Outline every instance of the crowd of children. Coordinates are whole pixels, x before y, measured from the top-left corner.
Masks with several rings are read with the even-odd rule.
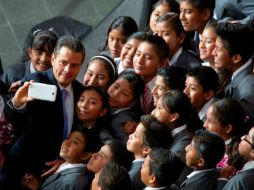
[[[135,20],[129,16],[120,16],[113,20],[108,29],[105,43],[98,54],[93,56],[87,64],[82,83],[75,80],[85,58],[85,48],[79,40],[69,35],[59,37],[52,31],[36,31],[28,50],[29,62],[11,66],[0,76],[0,190],[21,189],[44,189],[141,190],[204,190],[245,190],[253,188],[254,164],[254,80],[253,67],[254,45],[254,19],[246,24],[236,20],[216,20],[214,16],[215,0],[158,0],[153,7],[146,31],[139,31]],[[29,97],[28,92],[29,86],[35,82],[55,85],[57,89],[56,101],[51,102]]]

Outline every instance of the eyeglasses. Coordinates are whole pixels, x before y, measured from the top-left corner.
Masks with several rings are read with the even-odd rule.
[[[247,139],[247,135],[246,134],[243,138],[244,142],[245,141],[250,145],[251,145],[252,148],[254,148],[254,144],[253,144]]]

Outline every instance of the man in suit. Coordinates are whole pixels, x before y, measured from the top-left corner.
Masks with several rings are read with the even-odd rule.
[[[252,124],[254,123],[254,83],[253,66],[252,57],[254,50],[254,40],[253,33],[248,26],[237,23],[232,23],[227,22],[223,23],[218,23],[216,30],[218,36],[216,40],[215,48],[213,51],[215,67],[219,69],[228,69],[232,73],[231,80],[227,86],[225,87],[224,94],[225,97],[230,97],[238,101],[242,104],[248,115]]]
[[[247,161],[242,170],[237,173],[236,175],[231,178],[223,188],[223,190],[244,190],[253,189],[254,185],[253,175],[254,175],[254,127],[252,127],[248,134],[243,136],[241,139],[241,141],[238,147],[239,152]]]
[[[77,121],[77,117],[75,113],[75,106],[83,89],[83,85],[75,80],[79,72],[85,57],[85,51],[81,42],[77,39],[71,36],[63,36],[58,40],[51,60],[52,64],[52,68],[44,72],[37,72],[27,76],[23,79],[24,83],[15,94],[14,98],[9,101],[8,104],[6,114],[10,119],[14,120],[20,117],[26,118],[28,122],[22,135],[17,140],[10,151],[8,159],[0,172],[0,183],[8,185],[2,189],[10,189],[9,185],[15,185],[19,183],[20,178],[26,171],[37,175],[41,175],[43,169],[45,169],[45,162],[55,160],[58,155],[58,151],[63,140],[64,134],[64,129],[70,133],[70,132]],[[57,94],[55,102],[50,102],[39,100],[32,100],[28,95],[28,90],[31,80],[38,82],[54,85],[57,87]],[[68,93],[66,101],[62,101],[63,88]],[[65,118],[67,122],[63,122]]]

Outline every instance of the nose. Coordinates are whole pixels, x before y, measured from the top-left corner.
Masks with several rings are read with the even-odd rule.
[[[67,74],[71,69],[69,63],[68,65],[67,63],[64,67],[64,70]]]
[[[187,86],[185,87],[183,92],[188,95],[189,93],[189,88]]]
[[[190,144],[185,147],[185,151],[188,152],[190,148]]]
[[[204,123],[203,127],[206,129],[208,128],[207,122],[207,118]]]
[[[184,11],[180,12],[179,18],[181,19],[179,20],[184,20],[184,12],[182,12]]]
[[[157,86],[154,86],[151,93],[153,94],[151,95],[156,95],[157,93],[157,88],[158,90]]]
[[[215,47],[212,52],[212,55],[215,56],[216,56],[217,52],[216,53],[217,49],[216,47]]]
[[[90,77],[89,84],[92,85],[97,85],[97,80],[96,76],[92,75],[94,76]]]

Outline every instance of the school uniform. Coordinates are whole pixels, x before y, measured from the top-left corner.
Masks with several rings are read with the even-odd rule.
[[[132,163],[130,171],[128,172],[131,180],[132,186],[132,190],[141,190],[145,188],[145,184],[141,181],[141,176],[140,172],[142,167],[142,165],[144,162],[145,158],[140,158],[142,159],[135,159]]]

